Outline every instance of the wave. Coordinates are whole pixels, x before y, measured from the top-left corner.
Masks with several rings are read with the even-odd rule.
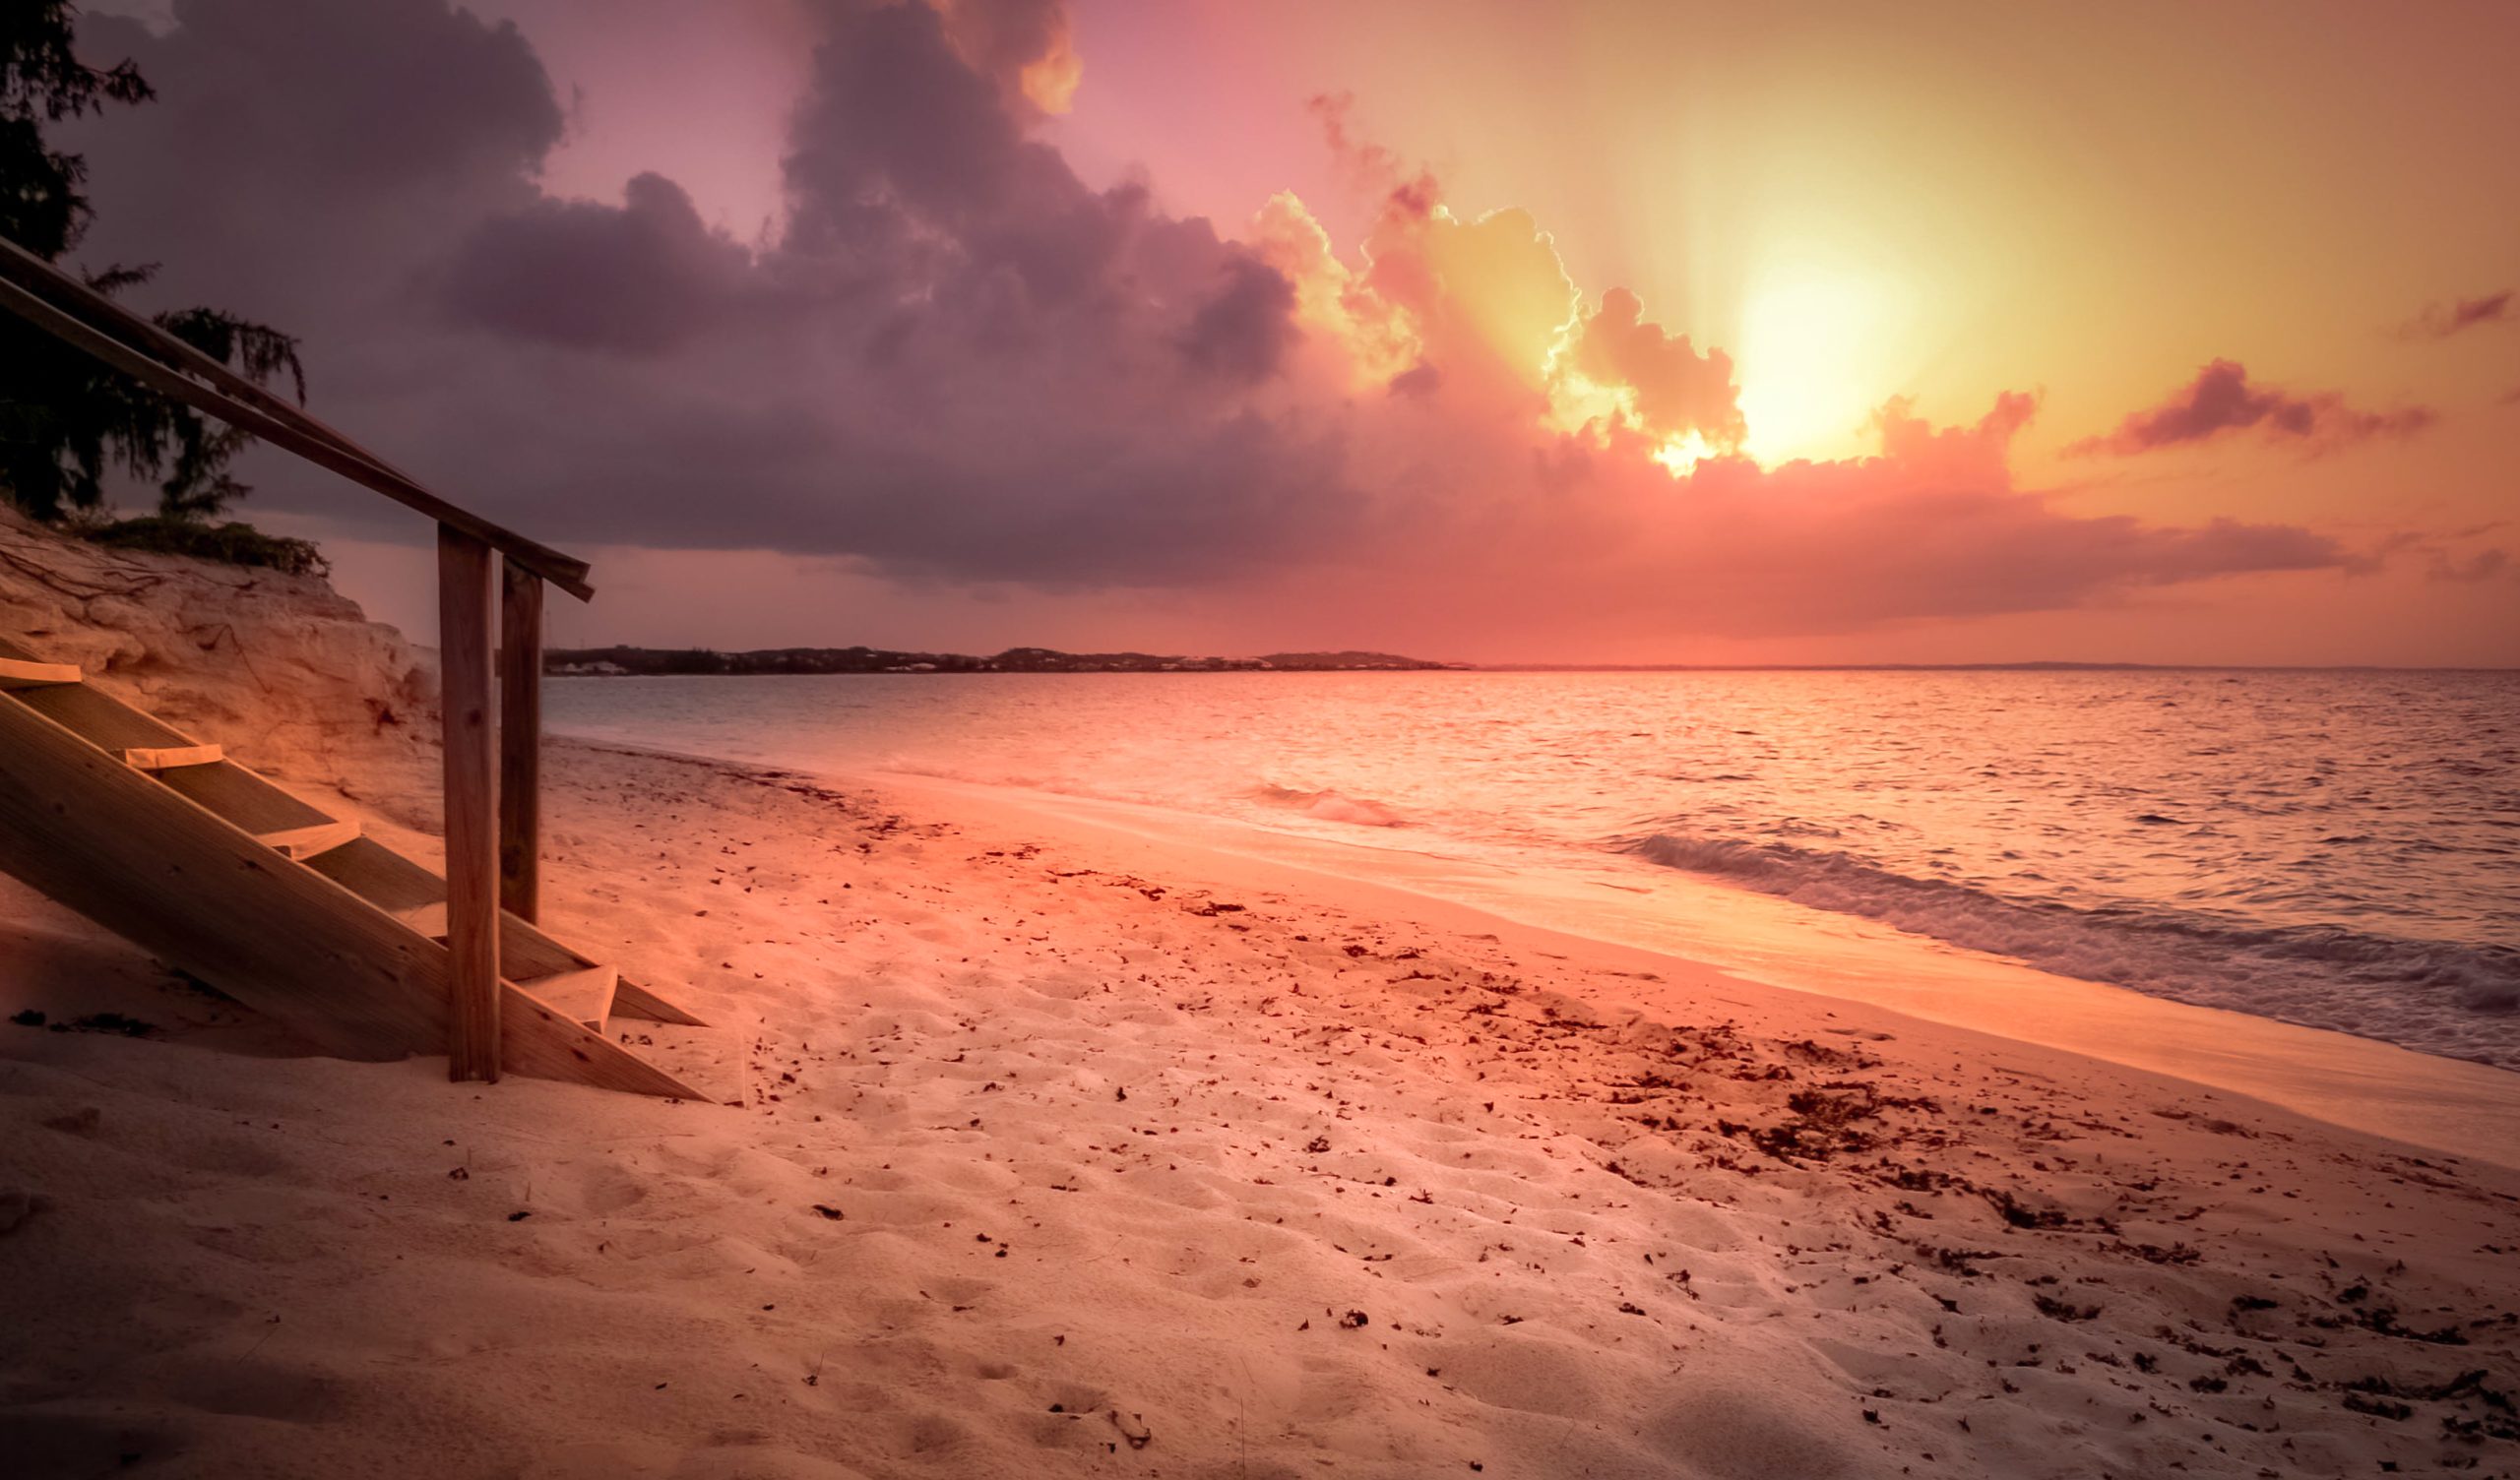
[[[2109,983],[2168,998],[2386,1039],[2415,1049],[2520,1068],[2520,950],[2388,936],[2328,925],[2252,926],[2210,915],[2128,904],[2095,908],[2012,898],[1963,884],[1902,875],[1849,855],[1786,844],[1656,832],[1624,840],[1619,846],[1655,864],[1714,877],[1809,907],[1862,917],[1973,951],[2012,957],[2056,974]]]
[[[1168,807],[1197,813],[1212,804],[1164,796],[1159,788],[1090,784],[1079,778],[1047,775],[1008,769],[951,765],[898,753],[885,758],[881,769],[899,773],[978,785],[1043,792],[1092,800]],[[1388,804],[1332,790],[1303,790],[1265,783],[1249,789],[1248,796],[1270,807],[1328,822],[1388,829],[1412,827],[1411,819]]]
[[[1352,797],[1334,790],[1306,791],[1266,784],[1255,789],[1253,795],[1263,802],[1296,811],[1320,820],[1382,828],[1406,827],[1409,820],[1395,809],[1371,799]]]

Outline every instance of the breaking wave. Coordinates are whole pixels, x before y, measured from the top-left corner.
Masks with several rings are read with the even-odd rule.
[[[1264,784],[1253,792],[1258,799],[1273,806],[1289,809],[1318,820],[1381,828],[1396,828],[1408,825],[1408,819],[1390,806],[1370,799],[1352,797],[1334,790],[1306,791]]]
[[[1902,875],[1845,854],[1785,844],[1653,832],[1623,841],[1624,849],[1652,863],[1716,878],[1813,908],[1858,916],[1970,950],[2011,957],[2055,974],[2113,984],[2171,999],[2387,1039],[2428,1052],[2520,1068],[2520,949],[2392,937],[2330,925],[2254,926],[2210,914],[2134,905],[2082,908],[2057,902],[2019,900],[1958,883]],[[2432,1010],[2409,1012],[2417,1001]]]

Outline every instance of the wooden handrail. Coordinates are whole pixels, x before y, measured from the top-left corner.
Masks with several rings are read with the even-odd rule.
[[[0,307],[165,394],[480,540],[522,567],[583,599],[592,598],[588,564],[492,523],[437,496],[345,435],[19,246],[0,238]]]

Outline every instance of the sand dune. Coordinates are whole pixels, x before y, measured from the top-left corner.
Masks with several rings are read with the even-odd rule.
[[[0,1007],[44,1011],[47,1028],[0,1026],[6,1179],[6,1444],[37,1474],[619,1476],[1437,1475],[2339,1474],[2510,1467],[2520,1176],[2403,1149],[2138,1071],[1706,974],[1531,932],[1417,919],[1339,881],[1145,857],[1126,836],[1007,817],[900,815],[880,795],[779,774],[563,744],[553,753],[553,915],[746,1037],[748,1107],[665,1104],[523,1080],[455,1088],[437,1061],[361,1067],[315,1057],[33,898],[7,895]],[[389,833],[428,775],[410,764],[367,778]],[[154,1024],[144,1035],[46,1029],[106,1012]],[[1644,986],[1687,1014],[1634,1012]]]

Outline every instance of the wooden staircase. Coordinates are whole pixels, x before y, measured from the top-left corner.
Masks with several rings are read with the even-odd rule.
[[[0,637],[0,869],[243,1003],[285,1021],[342,1057],[379,1059],[446,1052],[455,970],[447,944],[449,887],[438,874],[204,744],[85,683],[78,667],[50,662]],[[740,1100],[691,1085],[696,1018],[509,911],[499,915],[498,1059],[517,1073],[663,1097]],[[606,1036],[612,1017],[646,1019],[639,1039],[683,1051],[671,1070]]]

